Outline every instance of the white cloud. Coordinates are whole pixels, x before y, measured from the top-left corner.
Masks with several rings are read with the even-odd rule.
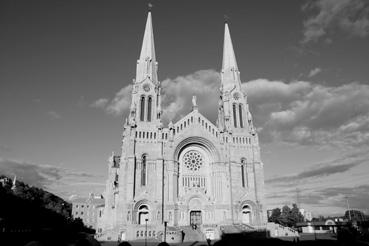
[[[303,11],[314,11],[314,14],[310,15],[304,22],[304,29],[303,33],[304,35],[302,43],[315,42],[319,41],[322,37],[326,36],[332,32],[337,28],[353,36],[366,37],[369,33],[369,3],[365,0],[320,0],[318,1],[312,1],[303,6]],[[325,39],[331,42],[331,38],[327,38]]]
[[[313,69],[309,72],[308,77],[310,78],[315,76],[323,70],[320,68],[315,68]]]
[[[336,86],[325,86],[307,81],[296,81],[288,82],[263,79],[257,79],[242,84],[242,88],[247,95],[255,125],[260,131],[261,141],[267,142],[274,141],[282,141],[303,144],[349,146],[357,146],[361,144],[369,144],[369,85],[354,83]],[[179,76],[173,79],[165,79],[162,83],[162,102],[164,113],[164,120],[166,124],[171,120],[175,121],[191,111],[191,95],[197,95],[200,112],[214,122],[216,122],[220,80],[219,73],[213,70],[203,70],[184,76]],[[104,108],[106,112],[117,115],[127,114],[130,105],[132,85],[129,85],[121,89],[110,102],[106,103]]]
[[[191,99],[194,94],[198,97],[199,110],[211,119],[215,121],[217,109],[213,106],[218,104],[218,90],[220,83],[219,73],[213,70],[201,70],[189,75],[183,76],[179,76],[173,79],[166,79],[161,82],[162,90],[162,96],[163,118],[165,122],[174,121],[179,119],[179,116],[187,114],[191,109]],[[108,113],[115,115],[127,114],[130,106],[131,100],[132,85],[128,85],[121,89],[109,103],[107,99],[101,98],[91,104],[92,105],[99,104],[100,108],[102,108]]]
[[[99,99],[89,105],[92,107],[97,108],[104,108],[108,102],[109,100],[105,98],[101,98]]]
[[[218,93],[218,89],[220,85],[220,80],[219,73],[213,70],[201,70],[186,76],[179,76],[174,79],[165,79],[162,83],[162,96],[164,115],[163,115],[166,121],[174,120],[178,120],[180,116],[186,115],[191,109],[191,99],[193,95],[197,95],[197,103],[198,103],[200,112],[207,116],[210,120],[215,121],[217,115]]]
[[[354,83],[349,83],[344,85],[332,87],[325,86],[308,82],[296,81],[288,83],[280,81],[271,81],[260,79],[243,83],[243,87],[248,96],[256,126],[262,128],[261,135],[264,139],[292,142],[303,144],[340,145],[356,145],[369,143],[369,129],[366,125],[369,120],[369,85]]]

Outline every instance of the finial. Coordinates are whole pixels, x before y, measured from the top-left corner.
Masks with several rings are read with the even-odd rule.
[[[228,23],[228,22],[230,18],[225,14],[224,15],[224,22],[227,23]]]
[[[152,3],[148,3],[148,10],[150,13],[153,7],[153,4]]]
[[[197,110],[197,97],[194,95],[192,98],[192,108],[193,110]]]

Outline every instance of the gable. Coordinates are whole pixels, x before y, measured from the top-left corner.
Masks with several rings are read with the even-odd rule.
[[[201,129],[205,131],[209,134],[216,138],[219,136],[219,130],[217,126],[216,126],[210,121],[206,118],[200,113],[196,110],[191,112],[175,123],[173,124],[174,132],[175,135],[180,134],[186,130],[190,128],[196,127],[197,129]]]

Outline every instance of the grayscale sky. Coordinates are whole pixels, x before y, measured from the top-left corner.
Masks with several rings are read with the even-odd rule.
[[[215,122],[223,39],[223,15],[229,16],[230,29],[243,84],[260,138],[265,172],[267,207],[272,208],[295,202],[316,214],[343,214],[347,198],[352,208],[362,209],[368,214],[369,192],[369,2],[365,0],[269,1],[264,0],[246,1],[183,1],[163,0],[152,2],[154,6],[152,11],[157,60],[159,64],[159,78],[163,84],[165,119],[175,121],[190,111],[191,95],[197,95],[200,112]],[[45,188],[65,198],[75,195],[86,196],[89,192],[102,193],[107,175],[107,160],[112,151],[119,153],[122,127],[129,103],[130,88],[140,50],[147,13],[147,1],[30,1],[2,0],[0,4],[0,173],[13,175],[33,185]]]

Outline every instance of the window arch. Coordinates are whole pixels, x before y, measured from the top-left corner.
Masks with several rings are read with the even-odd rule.
[[[242,115],[243,117],[242,113],[243,109],[243,105],[241,104],[239,104],[239,116],[240,128],[243,128],[243,120]]]
[[[144,224],[146,223],[146,219],[149,220],[149,208],[148,206],[144,204],[145,205],[141,205],[138,210],[138,224]]]
[[[143,96],[141,96],[140,103],[140,121],[144,121],[145,107],[145,97]]]
[[[241,175],[242,187],[246,187],[247,179],[246,181],[245,172],[246,164],[246,160],[247,159],[243,158],[241,160]]]
[[[152,98],[150,95],[148,98],[147,114],[147,121],[151,122],[149,121],[151,121],[152,109]]]
[[[233,104],[233,117],[234,127],[237,128],[237,121],[236,108],[236,104]]]
[[[242,223],[245,224],[251,224],[251,211],[252,211],[250,206],[248,205],[244,205],[242,208]]]
[[[145,186],[146,184],[146,177],[147,161],[147,155],[145,154],[142,155],[141,164],[141,186]]]

